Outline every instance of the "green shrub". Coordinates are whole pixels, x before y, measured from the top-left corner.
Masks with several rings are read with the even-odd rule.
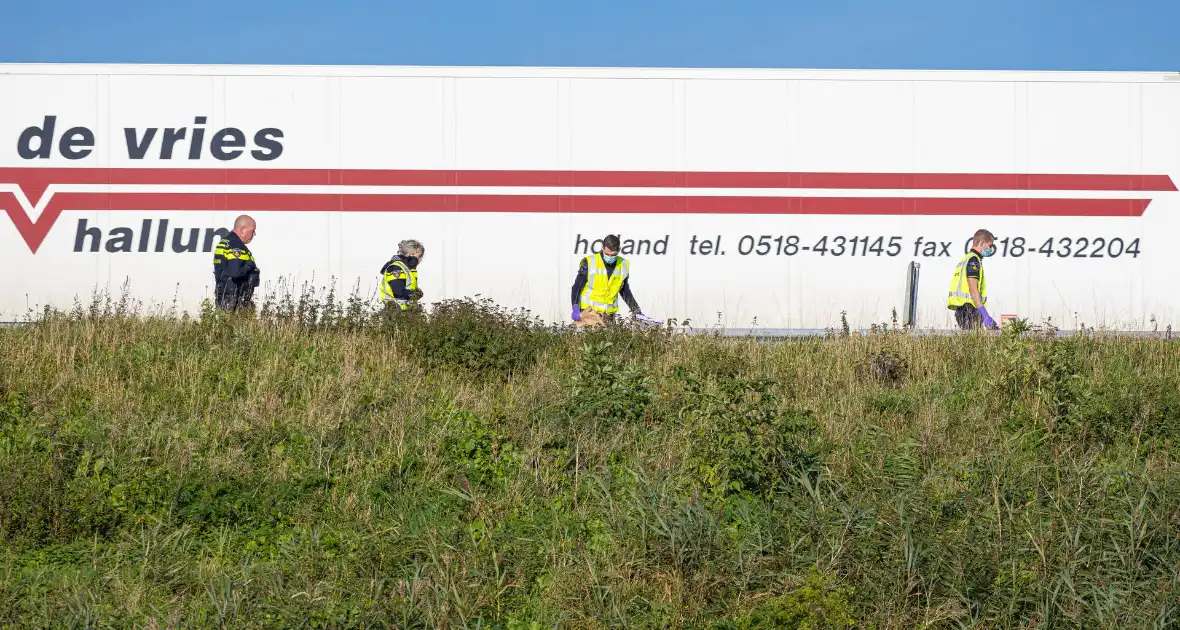
[[[1180,391],[1171,380],[1146,371],[1131,370],[1115,362],[1105,362],[1102,377],[1095,376],[1095,341],[1081,336],[1059,338],[1042,336],[1026,339],[1006,330],[1005,335],[1005,362],[1000,382],[1003,391],[1010,395],[1008,413],[1033,416],[1044,415],[1050,431],[1060,433],[1063,439],[1110,444],[1135,436],[1142,436],[1149,439],[1173,440],[1180,436]]]
[[[583,347],[588,346],[595,347],[609,344],[614,354],[624,362],[634,363],[651,361],[664,355],[672,345],[674,331],[669,327],[664,328],[641,325],[621,317],[618,321],[600,327],[576,329],[574,336]]]
[[[416,312],[395,312],[389,317],[386,329],[393,332],[393,342],[428,368],[458,368],[474,376],[503,378],[532,368],[541,354],[553,346],[556,341],[539,318],[531,317],[525,310],[509,310],[495,304],[489,299],[477,300],[466,298],[459,300],[449,300],[434,304],[429,316]]]
[[[34,548],[73,540],[80,537],[105,539],[119,524],[122,517],[121,502],[124,488],[117,489],[109,463],[85,449],[86,436],[76,434],[69,426],[47,421],[35,415],[22,396],[10,391],[0,409],[0,479],[5,480],[0,485],[0,540]]]
[[[492,424],[479,415],[468,412],[461,412],[455,415],[456,427],[446,439],[443,445],[444,453],[450,468],[460,471],[471,484],[489,486],[506,482],[520,466],[521,457],[514,443],[498,433]]]
[[[830,580],[813,568],[807,573],[804,583],[790,593],[769,598],[759,603],[756,608],[736,626],[743,630],[841,630],[855,627],[855,621],[851,613],[847,589],[834,586]]]
[[[653,382],[642,365],[632,362],[630,356],[616,348],[613,342],[583,343],[577,365],[570,381],[571,396],[569,414],[573,418],[598,420],[610,423],[636,423],[644,418],[649,406],[655,398]]]
[[[694,470],[711,495],[720,497],[747,492],[767,498],[792,486],[799,475],[813,482],[822,461],[814,442],[818,428],[811,412],[782,404],[774,391],[778,383],[768,379],[724,378],[712,389],[678,365],[676,372],[686,391],[687,416],[695,420],[694,438],[699,447],[691,459]]]

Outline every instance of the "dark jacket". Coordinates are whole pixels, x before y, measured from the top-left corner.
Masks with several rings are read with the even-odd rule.
[[[220,241],[214,251],[213,267],[215,286],[215,296],[218,307],[232,310],[244,306],[252,305],[253,292],[260,282],[260,271],[252,253],[236,233],[231,232]]]
[[[578,272],[572,288],[571,295],[572,305],[579,306],[580,302],[581,294],[587,282],[588,276],[588,268],[585,256],[581,261]],[[626,278],[621,286],[619,294],[633,313],[637,313],[641,312],[639,306],[632,293],[629,284],[629,278]],[[604,263],[608,278],[612,275],[618,262],[617,258],[615,263]]]

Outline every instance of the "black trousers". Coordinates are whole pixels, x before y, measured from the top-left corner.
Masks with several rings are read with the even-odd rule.
[[[235,311],[240,309],[253,307],[253,293],[254,287],[246,283],[237,285],[231,281],[226,281],[217,285],[215,289],[215,301],[218,308],[228,311]]]
[[[969,303],[960,306],[955,309],[955,317],[960,329],[967,330],[982,327],[982,316],[973,304]]]

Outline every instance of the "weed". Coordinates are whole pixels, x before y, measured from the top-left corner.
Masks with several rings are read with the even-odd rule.
[[[654,400],[653,383],[642,366],[628,361],[629,357],[617,351],[611,341],[583,344],[578,362],[570,384],[571,395],[569,415],[575,418],[599,420],[608,423],[635,423],[643,419],[650,403]]]
[[[890,353],[883,349],[878,353],[857,368],[858,377],[884,385],[896,387],[904,384],[908,376],[909,364],[907,360],[895,354]]]
[[[755,630],[788,628],[802,630],[836,630],[855,627],[855,621],[851,615],[846,589],[833,585],[830,578],[811,568],[800,586],[789,593],[769,598],[761,602],[735,626],[743,630]]]
[[[437,302],[428,317],[419,312],[395,313],[388,317],[387,329],[393,333],[392,340],[429,368],[451,367],[460,369],[472,376],[483,377],[497,376],[505,377],[531,368],[541,354],[552,345],[553,337],[545,332],[546,328],[541,321],[522,310],[511,311],[486,300],[465,299]]]
[[[813,447],[812,441],[818,428],[810,412],[792,407],[783,408],[774,390],[777,384],[769,379],[750,380],[734,377],[723,379],[713,390],[679,366],[676,373],[687,391],[688,417],[693,418],[696,427],[695,440],[700,449],[692,456],[693,467],[707,491],[716,498],[747,492],[763,497],[770,497],[792,484],[799,473],[813,480],[820,463],[819,454]]]
[[[1180,520],[1180,356],[1164,331],[1151,338],[1121,338],[1092,331],[1064,337],[1051,324],[1009,323],[1000,335],[912,336],[879,324],[869,336],[852,335],[844,321],[829,336],[772,343],[617,326],[575,333],[548,329],[528,314],[481,300],[452,301],[405,313],[309,284],[264,294],[255,312],[143,315],[133,299],[101,293],[69,310],[29,312],[29,324],[0,331],[0,627],[121,627],[792,628],[1173,628],[1180,617]]]
[[[471,484],[488,485],[502,483],[511,478],[520,464],[520,457],[513,443],[497,433],[493,426],[479,415],[468,412],[461,412],[455,419],[458,424],[457,430],[445,440],[443,446],[448,468],[462,472]]]

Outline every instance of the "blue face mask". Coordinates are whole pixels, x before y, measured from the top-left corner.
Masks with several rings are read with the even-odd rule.
[[[603,254],[603,258],[604,262],[609,263],[614,263],[617,259],[617,255],[607,255]]]
[[[995,248],[996,247],[992,246],[980,253],[984,257],[991,257],[995,252]]]

